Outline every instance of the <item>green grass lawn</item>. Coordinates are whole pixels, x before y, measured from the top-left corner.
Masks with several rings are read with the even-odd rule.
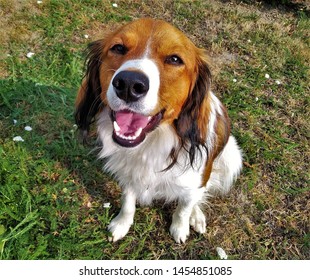
[[[115,2],[97,0],[43,1],[42,5],[34,1],[0,0],[0,259],[219,259],[215,247],[222,247],[231,259],[310,259],[309,152],[309,94],[310,34],[309,5],[304,1],[280,1],[283,5],[254,4],[250,1],[150,1],[115,1],[117,8],[111,5]],[[88,43],[101,37],[105,31],[142,16],[147,16],[165,19],[183,30],[198,45],[207,49],[213,61],[213,88],[227,106],[232,120],[233,131],[244,151],[244,169],[233,190],[226,198],[211,198],[206,214],[208,223],[207,233],[200,235],[192,232],[187,244],[176,245],[168,232],[173,205],[156,204],[151,208],[138,208],[133,226],[125,238],[115,243],[108,243],[107,225],[120,208],[120,189],[110,176],[102,171],[102,162],[96,159],[96,139],[86,147],[81,144],[73,120],[75,96],[83,75],[84,50]],[[18,135],[23,141],[12,141]],[[29,125],[32,131],[24,130]],[[27,57],[31,51],[35,55]]]

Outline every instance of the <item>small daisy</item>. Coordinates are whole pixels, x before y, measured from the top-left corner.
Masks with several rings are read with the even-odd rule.
[[[105,208],[109,208],[110,207],[110,203],[108,201],[107,203],[103,203],[103,207]]]
[[[217,247],[216,250],[220,258],[221,259],[225,259],[225,261],[228,257],[226,253],[221,247]]]
[[[28,131],[32,131],[32,127],[28,126],[25,126],[24,130]]]
[[[26,55],[28,59],[29,58],[33,57],[35,53],[32,52],[28,52]]]
[[[24,142],[24,139],[20,136],[15,136],[13,139],[14,142]]]

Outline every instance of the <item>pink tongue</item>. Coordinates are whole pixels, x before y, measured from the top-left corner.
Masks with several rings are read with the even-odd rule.
[[[126,110],[122,110],[117,112],[116,111],[115,118],[116,118],[116,122],[118,125],[120,129],[120,133],[124,135],[127,134],[125,135],[133,134],[140,128],[144,129],[148,123],[149,121],[148,117],[143,115]]]

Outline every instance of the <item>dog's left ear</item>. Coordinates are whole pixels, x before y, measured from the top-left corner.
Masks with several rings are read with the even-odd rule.
[[[186,101],[183,106],[180,114],[178,118],[174,122],[176,129],[178,135],[181,141],[180,148],[184,148],[188,151],[191,165],[193,166],[194,162],[197,152],[200,152],[202,147],[205,147],[206,131],[206,125],[207,121],[204,116],[206,115],[205,109],[206,105],[207,98],[210,90],[211,82],[211,73],[207,57],[202,53],[198,56],[197,66],[198,64],[198,72],[195,84]]]
[[[92,123],[93,119],[98,112],[100,108],[101,104],[100,93],[101,95],[100,74],[100,67],[102,63],[102,51],[104,46],[103,40],[99,40],[92,43],[88,46],[88,52],[86,60],[86,74],[78,93],[75,104],[76,108],[75,115],[75,120],[78,127],[82,130],[84,137],[88,133],[91,122]]]

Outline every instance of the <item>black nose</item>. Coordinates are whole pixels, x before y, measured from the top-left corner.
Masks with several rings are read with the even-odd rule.
[[[121,71],[113,78],[112,84],[117,95],[121,99],[127,102],[127,103],[134,102],[146,95],[149,89],[149,80],[147,76],[140,72],[132,71]]]

